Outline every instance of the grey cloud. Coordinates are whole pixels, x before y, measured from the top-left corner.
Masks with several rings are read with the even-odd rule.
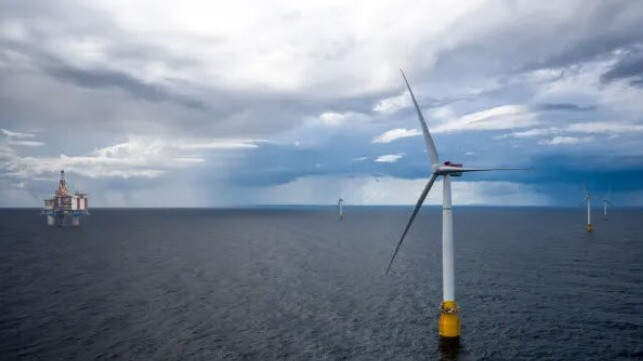
[[[608,71],[601,76],[601,82],[608,83],[615,80],[626,79],[630,78],[630,85],[643,87],[643,51],[629,53],[619,61]]]
[[[345,112],[350,111],[373,115],[372,108],[378,99],[392,95],[397,95],[402,88],[401,83],[394,85],[395,89],[340,98],[331,93],[327,94],[296,93],[263,91],[259,89],[229,90],[215,83],[207,87],[181,83],[168,79],[174,85],[170,88],[138,79],[134,74],[106,68],[82,69],[71,65],[58,58],[56,54],[48,51],[44,43],[37,40],[34,44],[20,44],[22,53],[28,55],[45,74],[65,83],[85,88],[124,91],[133,96],[154,103],[174,103],[170,104],[123,104],[114,117],[124,118],[145,119],[187,132],[191,130],[221,135],[240,133],[251,136],[277,132],[297,126],[304,116],[315,116],[325,111]],[[12,7],[13,15],[19,17],[32,16],[41,19],[67,19],[70,28],[79,33],[86,33],[102,39],[119,41],[107,41],[106,57],[122,60],[126,59],[128,64],[143,64],[150,59],[176,67],[200,67],[198,61],[178,56],[167,49],[161,49],[142,43],[135,34],[126,34],[112,21],[103,14],[95,14],[82,6],[74,7],[73,11],[63,11],[70,3],[48,3],[47,10],[40,14],[34,2],[26,2],[19,11]],[[439,95],[425,94],[421,100],[424,107],[439,107],[458,101],[476,100],[481,94]],[[330,51],[333,55],[341,54],[352,46],[349,40],[346,44],[337,44],[337,48]],[[82,101],[89,107],[94,103],[109,103],[108,97]],[[50,35],[55,36],[68,31],[65,26],[57,25]],[[492,39],[481,38],[480,46],[484,48],[493,44]],[[99,20],[93,23],[83,20],[85,16]],[[41,33],[35,35],[46,38],[49,34]],[[95,120],[105,128],[105,121]],[[183,107],[188,109],[176,109],[172,104]],[[476,57],[467,57],[481,64]],[[42,108],[42,114],[51,113]],[[113,126],[123,126],[112,121]],[[445,54],[447,62],[450,54]],[[482,94],[488,97],[494,94]],[[43,107],[42,103],[34,107]]]
[[[511,6],[501,2],[490,3],[478,10],[475,17],[467,16],[454,26],[454,34],[445,34],[445,40],[452,42],[438,50],[434,69],[428,66],[425,70],[426,76],[434,79],[466,82],[470,84],[481,77],[490,77],[502,81],[523,73],[541,69],[572,68],[576,65],[602,58],[609,59],[614,57],[613,51],[633,48],[643,41],[640,31],[643,27],[643,2],[623,1],[612,1],[608,2],[573,2],[557,3],[555,12],[566,12],[570,13],[559,17],[551,16],[542,10],[525,11],[533,2],[517,2]],[[514,14],[513,18],[493,25],[478,19],[487,19],[506,12]],[[418,50],[418,58],[423,55]]]
[[[77,68],[62,66],[49,67],[45,71],[50,75],[64,81],[70,81],[77,85],[92,88],[106,88],[113,87],[122,89],[133,95],[146,100],[153,101],[173,101],[189,108],[199,109],[204,108],[204,104],[198,100],[169,93],[157,86],[144,83],[127,74],[120,72],[100,69],[82,70]]]
[[[72,66],[62,61],[36,38],[34,45],[21,44],[23,53],[29,55],[45,74],[65,83],[85,88],[124,91],[138,98],[154,103],[174,103],[170,104],[123,104],[115,117],[135,119],[141,118],[187,132],[193,129],[198,132],[221,135],[240,133],[252,136],[278,132],[296,126],[304,116],[315,116],[325,111],[356,112],[373,115],[372,106],[381,98],[399,94],[403,87],[401,83],[392,83],[392,89],[340,98],[331,93],[325,94],[274,92],[259,89],[229,90],[215,83],[207,87],[181,83],[170,79],[171,88],[141,80],[133,74],[107,68],[83,69]],[[550,42],[557,42],[543,30],[551,26],[545,18],[540,24],[528,19],[518,19],[513,23],[504,23],[475,37],[467,36],[468,41],[438,53],[438,66],[429,73],[417,74],[418,81],[442,76],[448,80],[462,73],[462,82],[470,82],[467,73],[463,68],[472,67],[473,71],[483,73],[490,66],[498,71],[517,68],[541,54],[545,60],[551,52],[537,53],[549,48]],[[47,2],[42,10],[34,0],[10,6],[0,6],[7,18],[32,18],[59,21],[47,23],[54,28],[49,35],[36,26],[36,37],[58,36],[71,30],[108,40],[107,57],[121,60],[126,59],[128,64],[143,64],[150,59],[176,67],[200,67],[199,61],[173,54],[170,47],[161,49],[144,43],[134,34],[124,33],[107,15],[74,3],[64,2]],[[638,4],[615,2],[614,4],[584,5],[588,10],[576,19],[556,27],[552,31],[576,31],[579,35],[574,36],[561,54],[548,57],[553,63],[563,63],[575,60],[575,56],[563,57],[565,51],[585,58],[594,51],[602,52],[628,43],[637,35],[627,28],[638,20],[626,19],[620,23],[614,21],[629,13],[636,12]],[[421,102],[424,108],[438,107],[457,102],[479,102],[471,109],[487,106],[479,99],[505,97],[510,102],[516,102],[516,92],[500,78],[500,88],[477,93],[439,93],[439,89],[432,93],[421,92]],[[330,50],[331,55],[341,54],[354,46],[348,41]],[[109,103],[108,97],[82,101],[89,107],[94,103]],[[522,54],[525,46],[531,38],[536,38],[534,49]],[[597,36],[606,43],[593,46],[589,40]],[[543,105],[543,109],[564,110],[560,105]],[[463,24],[473,20],[468,16],[463,18]],[[112,126],[124,126],[111,121]],[[565,110],[583,110],[566,107]],[[47,114],[47,108],[41,112]]]
[[[533,107],[537,110],[546,111],[579,111],[577,112],[591,111],[596,109],[596,106],[581,106],[576,104],[570,103],[542,103],[544,104],[539,104]]]
[[[611,53],[616,50],[623,49],[628,49],[640,43],[642,39],[639,29],[643,28],[643,19],[640,15],[643,11],[643,3],[634,1],[608,1],[610,2],[582,3],[583,8],[576,18],[574,18],[575,22],[566,24],[558,29],[551,29],[560,33],[559,37],[552,38],[552,43],[556,43],[557,39],[568,41],[553,54],[540,61],[527,64],[523,69],[553,68],[574,66],[579,63],[595,60],[600,57],[612,57]]]
[[[95,17],[101,20],[86,27],[82,16],[69,17],[62,9],[51,4],[41,13],[37,12],[37,6],[27,2],[0,17],[11,15],[22,20],[29,17],[48,20],[52,18],[69,20],[64,27],[62,21],[52,23],[51,34],[36,26],[27,28],[29,39],[22,41],[4,38],[0,33],[0,49],[7,49],[29,60],[28,65],[15,63],[0,50],[0,62],[8,63],[7,71],[0,75],[0,105],[3,110],[0,119],[1,124],[14,125],[26,122],[33,126],[45,125],[51,130],[53,124],[60,126],[70,122],[77,126],[75,119],[85,119],[82,125],[98,130],[138,132],[158,131],[164,127],[184,134],[192,132],[220,136],[262,136],[291,128],[306,116],[316,116],[325,111],[369,113],[373,103],[383,96],[383,92],[340,98],[332,94],[311,95],[298,92],[278,92],[262,89],[231,90],[218,84],[198,85],[175,79],[163,79],[170,87],[144,81],[129,73],[103,67],[81,68],[67,64],[46,41],[71,29],[78,33],[103,39],[108,46],[105,50],[105,56],[129,64],[144,64],[150,61],[160,62],[176,70],[201,67],[200,61],[173,54],[169,49],[161,49],[138,41],[135,34],[125,34],[117,26],[102,15],[84,14],[89,18]],[[54,94],[69,94],[65,102],[41,101],[36,102],[15,95],[14,89],[24,89],[25,85],[37,87],[41,93],[48,92],[54,100]],[[132,97],[110,96],[113,91],[123,91]],[[104,91],[99,93],[77,91],[74,87]],[[75,8],[75,13],[83,13],[84,7]],[[211,42],[217,39],[196,39]],[[139,98],[151,103],[136,102]],[[119,41],[108,41],[115,38]]]
[[[0,49],[9,50],[24,57],[30,61],[29,67],[25,68],[25,64],[16,64],[4,53],[0,51],[0,59],[10,65],[12,75],[18,75],[22,73],[33,73],[33,67],[47,75],[62,81],[69,82],[81,87],[92,88],[118,88],[136,97],[154,102],[170,101],[192,109],[202,109],[206,106],[198,99],[178,94],[157,84],[146,83],[126,73],[114,70],[97,68],[91,69],[83,69],[66,64],[57,54],[49,50],[46,44],[39,39],[42,34],[37,33],[32,35],[35,39],[20,41],[5,39],[0,34]],[[175,56],[164,51],[147,46],[124,41],[117,47],[112,45],[106,56],[136,63],[137,60],[152,59],[163,62],[174,68],[179,67],[197,66],[194,62]],[[190,89],[190,85],[171,79],[165,79],[169,83],[176,83],[184,88]]]

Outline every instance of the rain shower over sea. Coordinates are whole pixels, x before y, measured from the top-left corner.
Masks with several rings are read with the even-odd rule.
[[[436,334],[441,296],[441,208],[422,208],[388,276],[383,274],[412,207],[344,207],[344,220],[338,220],[336,206],[221,210],[195,209],[95,209],[79,228],[46,226],[35,209],[0,210],[0,360],[114,359],[167,360],[205,359],[210,360],[433,360],[627,360],[643,358],[643,209],[613,209],[606,221],[596,215],[592,234],[585,231],[585,209],[455,207],[455,287],[462,323],[462,336],[458,347],[443,347]]]

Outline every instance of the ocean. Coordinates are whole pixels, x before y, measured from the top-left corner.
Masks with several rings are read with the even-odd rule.
[[[441,209],[429,206],[419,214],[388,276],[386,267],[412,207],[345,207],[345,219],[340,223],[334,207],[287,208],[231,209],[95,209],[81,221],[81,227],[48,228],[36,209],[0,210],[0,359],[5,360],[369,360],[620,360],[643,359],[643,209],[612,209],[608,220],[601,219],[598,209],[594,212],[594,233],[585,232],[585,209],[462,207],[454,209],[456,291],[463,331],[458,345],[440,343],[436,332],[441,292]]]

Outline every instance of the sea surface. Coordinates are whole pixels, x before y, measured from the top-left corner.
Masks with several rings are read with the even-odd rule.
[[[48,228],[37,210],[0,210],[0,360],[366,360],[627,360],[643,358],[643,210],[614,209],[606,221],[596,211],[594,233],[584,232],[585,209],[511,208],[455,208],[456,297],[461,310],[462,336],[459,345],[445,345],[437,338],[437,320],[441,295],[441,214],[439,208],[426,208],[418,216],[388,276],[383,274],[412,207],[345,207],[346,217],[340,223],[334,207],[220,210],[194,209],[148,210],[94,209],[79,227]]]

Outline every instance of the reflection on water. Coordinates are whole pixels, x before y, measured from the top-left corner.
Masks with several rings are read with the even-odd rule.
[[[454,361],[458,360],[458,356],[460,352],[461,347],[460,342],[460,338],[439,338],[438,346],[439,348],[440,361]]]

